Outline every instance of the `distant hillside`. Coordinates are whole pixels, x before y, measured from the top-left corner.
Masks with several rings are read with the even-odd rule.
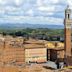
[[[62,25],[50,25],[44,24],[46,25],[40,24],[0,24],[0,29],[19,29],[30,28],[34,28],[32,29],[39,28],[43,28],[56,29],[63,29],[65,27]]]

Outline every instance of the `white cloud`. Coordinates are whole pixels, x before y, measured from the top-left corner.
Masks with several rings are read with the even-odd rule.
[[[7,1],[5,0],[0,0],[0,4],[4,5],[4,3],[5,5]]]
[[[13,11],[17,10],[17,8],[12,6],[7,6],[6,5],[5,10],[9,11]]]
[[[48,5],[55,4],[59,2],[59,0],[37,0],[37,5],[39,6]]]
[[[15,4],[18,6],[19,6],[23,3],[21,2],[25,2],[22,0],[15,0]]]
[[[5,13],[5,9],[1,7],[0,8],[0,15]]]
[[[42,7],[38,7],[38,10],[42,12],[43,14],[48,15],[53,15],[55,10],[55,7],[53,6],[40,6]]]
[[[37,9],[40,11],[42,12],[40,13],[44,12],[46,16],[47,15],[51,15],[55,14],[55,12],[59,11],[63,11],[63,6],[57,5],[55,4],[59,3],[60,0],[37,0],[37,6],[38,4]],[[58,10],[57,11],[57,9],[58,9]]]
[[[33,16],[33,10],[31,9],[26,12],[29,16]]]
[[[44,6],[42,6],[38,8],[40,11],[49,11],[50,12],[55,10],[55,7],[53,6],[46,6],[48,7]]]
[[[16,5],[19,5],[20,4],[20,0],[15,0]]]
[[[59,2],[59,0],[44,0],[44,3],[47,4],[47,3],[50,4],[55,4]]]
[[[2,1],[4,0],[0,0],[0,3],[4,2]]]
[[[43,1],[41,0],[37,0],[37,6],[42,6],[43,5]]]
[[[72,0],[67,0],[68,4],[72,10]]]
[[[66,4],[69,4],[71,7],[72,9],[72,0],[35,0],[35,3],[34,0],[0,0],[0,15],[4,14],[2,19],[0,19],[4,21],[2,22],[6,21],[9,22],[7,21],[11,22],[9,21],[14,22],[26,22],[37,23],[35,22],[40,23],[44,23],[51,24],[49,23],[54,24],[52,23],[57,24],[61,23],[62,25],[62,19],[59,18],[59,15],[58,13],[60,13],[61,16],[63,12],[64,14],[64,9]],[[33,16],[37,15],[36,16],[36,17]],[[48,17],[43,17],[46,16]],[[57,17],[58,17],[58,18],[54,18]],[[6,16],[8,17],[5,17]]]

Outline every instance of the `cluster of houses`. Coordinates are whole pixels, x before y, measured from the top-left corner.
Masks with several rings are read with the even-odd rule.
[[[10,36],[5,36],[4,38],[1,34],[0,39],[0,63],[3,64],[15,64],[13,65],[17,64],[15,65],[21,65],[27,63],[40,63],[47,62],[49,60],[54,61],[54,62],[59,59],[63,59],[64,57],[64,53],[63,55],[64,51],[63,53],[64,49],[64,44],[60,42],[50,42],[43,40],[39,40],[31,39],[31,37],[28,41],[27,39],[24,43],[24,38],[22,37],[16,37],[14,38]]]

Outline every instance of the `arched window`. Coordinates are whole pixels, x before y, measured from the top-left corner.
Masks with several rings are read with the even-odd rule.
[[[70,16],[68,13],[68,18],[69,20]]]

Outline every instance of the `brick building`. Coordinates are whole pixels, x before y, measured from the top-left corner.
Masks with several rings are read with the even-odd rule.
[[[72,61],[71,63],[72,59],[72,49],[71,36],[71,26],[72,22],[71,15],[71,10],[68,5],[67,8],[65,10],[65,14],[64,25],[65,37],[65,60],[68,65],[72,65]]]
[[[70,15],[71,17],[71,9],[69,7],[68,5],[65,11],[65,15],[64,24],[65,36],[65,53],[66,57],[69,56],[71,56],[71,25],[72,21]]]

